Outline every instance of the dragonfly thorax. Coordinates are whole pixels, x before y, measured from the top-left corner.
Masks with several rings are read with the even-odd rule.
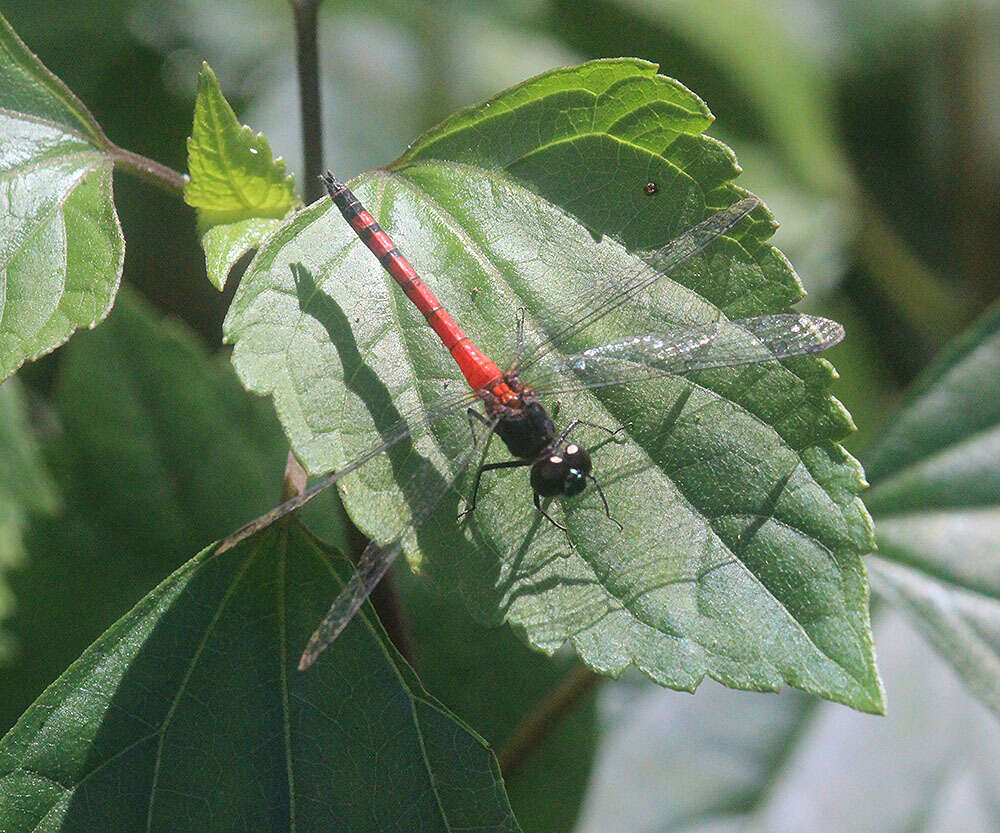
[[[543,406],[528,395],[518,402],[517,406],[486,403],[488,413],[499,419],[495,430],[513,456],[522,459],[533,460],[543,455],[551,448],[556,436],[554,423]]]

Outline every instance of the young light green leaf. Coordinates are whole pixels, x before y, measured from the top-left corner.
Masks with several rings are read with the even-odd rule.
[[[124,242],[112,198],[112,162],[106,137],[82,103],[33,55],[0,15],[0,189],[5,207],[0,224],[0,380],[6,378],[26,361],[41,356],[63,343],[79,326],[94,326],[107,315],[117,290],[123,266]]]
[[[113,626],[38,699],[0,744],[0,825],[6,831],[130,831],[152,829],[295,831],[329,829],[395,831],[518,831],[504,793],[496,761],[486,744],[429,695],[386,638],[370,610],[363,611],[332,650],[308,674],[295,671],[298,653],[331,597],[342,586],[351,567],[293,522],[216,557],[209,547],[178,570]]]
[[[188,141],[189,182],[185,185],[185,201],[197,209],[209,278],[218,289],[222,289],[231,267],[241,255],[255,247],[280,225],[280,220],[302,204],[294,190],[294,177],[288,173],[281,158],[274,159],[266,137],[239,123],[234,112],[222,93],[215,75],[208,64],[204,64],[199,79],[192,134]]]
[[[995,305],[924,373],[869,456],[868,468],[873,484],[869,503],[876,518],[880,557],[871,561],[872,571],[880,591],[907,611],[916,625],[991,708],[1000,713],[1000,535],[1000,307]]]
[[[860,556],[872,547],[870,520],[858,496],[864,485],[860,466],[836,444],[852,427],[849,416],[828,391],[833,368],[812,358],[665,379],[651,384],[559,395],[559,422],[575,417],[626,430],[627,441],[594,447],[595,469],[624,532],[618,534],[594,492],[549,506],[568,526],[575,549],[535,511],[523,471],[488,475],[475,513],[460,525],[454,499],[407,546],[409,557],[446,583],[459,589],[475,617],[487,623],[507,619],[547,653],[569,640],[591,668],[615,676],[634,663],[663,685],[693,690],[706,674],[735,687],[771,690],[786,682],[871,712],[883,708],[868,623],[868,587]],[[730,182],[739,173],[730,149],[700,134],[711,118],[698,98],[642,61],[614,60],[553,71],[459,114],[418,140],[397,164],[357,179],[355,190],[476,343],[502,364],[511,358],[518,308],[526,309],[528,338],[553,332],[582,293],[619,270],[637,267],[632,250],[656,248],[742,195]],[[431,405],[462,383],[447,351],[328,201],[307,208],[266,242],[244,276],[225,325],[237,369],[248,388],[271,395],[296,453],[312,473],[339,468],[366,449],[408,408]],[[788,261],[767,242],[774,224],[763,207],[702,256],[587,332],[587,342],[632,336],[654,321],[672,327],[785,310],[803,294]],[[423,485],[407,486],[421,454],[431,456],[442,478],[470,439],[463,412],[423,439],[365,466],[341,485],[345,503],[360,529],[382,541],[396,534]],[[593,447],[603,436],[583,430],[579,441]]]
[[[239,259],[257,246],[282,224],[283,220],[256,217],[213,226],[202,234],[201,241],[205,254],[207,275],[214,286],[221,291],[224,287],[230,271]]]

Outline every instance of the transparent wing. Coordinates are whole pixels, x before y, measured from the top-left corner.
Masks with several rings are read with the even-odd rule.
[[[476,394],[466,389],[461,392],[442,397],[429,409],[420,404],[405,411],[391,427],[382,432],[383,439],[343,468],[326,475],[302,493],[284,502],[244,525],[221,541],[215,553],[222,553],[300,508],[318,494],[407,438],[415,439],[424,435],[440,420],[463,412],[478,399]]]
[[[654,252],[638,253],[643,262],[623,273],[602,279],[594,291],[587,293],[565,316],[566,324],[559,327],[542,341],[518,356],[517,365],[520,371],[532,367],[544,356],[559,348],[612,311],[668,275],[686,261],[704,250],[730,230],[759,205],[759,199],[751,196],[715,213]]]
[[[348,583],[336,598],[328,611],[310,638],[299,661],[298,670],[307,670],[328,646],[334,642],[354,616],[401,552],[404,541],[412,531],[419,528],[433,513],[440,502],[475,457],[478,448],[472,444],[458,459],[448,478],[432,477],[428,467],[433,468],[433,463],[425,460],[410,477],[410,482],[419,488],[420,500],[412,510],[411,519],[389,544],[381,547],[373,540],[364,550]],[[436,484],[428,488],[427,483]]]
[[[575,355],[563,357],[531,382],[537,393],[555,393],[620,384],[667,375],[681,375],[694,371],[767,362],[819,352],[837,344],[844,336],[843,325],[825,318],[797,313],[786,313],[711,323],[672,334],[647,334],[592,348]]]

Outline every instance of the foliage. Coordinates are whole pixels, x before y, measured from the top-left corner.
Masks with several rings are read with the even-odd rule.
[[[335,658],[315,674],[295,674],[288,654],[303,642],[350,568],[293,522],[216,557],[210,547],[173,574],[108,631],[26,712],[0,746],[0,789],[4,830],[132,830],[178,824],[204,831],[242,826],[322,828],[333,818],[347,829],[412,830],[517,830],[488,747],[427,694],[368,613],[362,614],[336,646]]]
[[[455,525],[469,480],[406,548],[421,575],[400,581],[404,625],[383,619],[414,667],[401,658],[367,608],[309,677],[291,671],[298,648],[345,574],[362,532],[386,541],[406,522],[416,485],[406,473],[450,475],[448,456],[469,434],[460,417],[353,476],[326,494],[291,522],[216,558],[207,544],[275,502],[288,440],[313,472],[342,464],[402,413],[415,425],[458,378],[424,324],[324,200],[304,209],[275,147],[301,172],[290,17],[262,0],[79,2],[63,10],[12,0],[3,11],[62,80],[50,73],[0,17],[0,177],[7,197],[0,256],[0,379],[114,313],[0,389],[0,724],[19,724],[0,743],[0,827],[16,829],[212,829],[244,814],[247,828],[323,827],[336,803],[344,829],[516,828],[505,793],[527,831],[616,829],[995,829],[1000,656],[996,579],[998,307],[982,316],[895,402],[927,357],[1000,293],[990,268],[1000,251],[989,101],[975,94],[995,82],[989,48],[1000,18],[983,8],[905,3],[888,13],[844,0],[716,8],[644,0],[479,4],[322,4],[319,25],[327,162],[341,175],[384,163],[417,133],[476,99],[413,142],[397,161],[351,182],[473,337],[504,358],[516,306],[527,308],[529,334],[548,333],[592,282],[739,196],[734,146],[754,187],[789,227],[777,230],[766,208],[641,306],[601,324],[616,336],[663,314],[701,319],[784,310],[803,293],[779,245],[813,293],[805,308],[845,322],[849,338],[825,360],[705,374],[653,388],[559,396],[559,423],[580,414],[628,429],[627,442],[598,444],[594,461],[626,533],[614,538],[594,501],[551,505],[568,520],[575,549],[535,521],[526,484],[516,475],[492,478],[474,519]],[[865,460],[880,552],[870,556],[880,660],[889,694],[889,718],[873,718],[791,691],[764,698],[707,685],[690,699],[629,676],[537,731],[534,753],[504,780],[477,732],[504,749],[580,658],[612,675],[636,663],[662,684],[692,689],[706,673],[730,685],[766,690],[787,683],[871,711],[883,706],[866,605],[871,522],[859,499],[863,473],[839,442]],[[702,100],[643,60],[582,61],[605,54],[645,55],[713,102],[717,125]],[[181,167],[187,133],[189,181],[106,138]],[[124,280],[142,291],[117,294],[124,249],[118,213],[130,242]],[[217,346],[224,313],[240,379]],[[957,675],[913,638],[918,631]]]
[[[10,571],[22,565],[25,557],[24,533],[32,514],[51,515],[58,507],[58,498],[39,451],[37,441],[28,424],[25,394],[17,380],[9,380],[0,387],[0,665],[9,658],[13,651],[4,621],[12,612],[15,602],[13,594],[7,585],[6,579]]]
[[[964,678],[973,691],[996,712],[1000,712],[1000,578],[996,569],[1000,558],[1000,306],[996,306],[948,349],[915,384],[898,415],[870,453],[869,471],[874,485],[868,502],[877,518],[880,552],[870,565],[883,593],[908,612],[914,622]]]
[[[217,289],[223,289],[231,265],[281,225],[280,219],[301,204],[294,190],[294,177],[286,174],[284,162],[273,159],[267,138],[239,124],[232,109],[221,93],[214,72],[204,63],[200,77],[191,136],[188,141],[190,179],[184,187],[184,201],[196,208],[207,262],[207,274]]]

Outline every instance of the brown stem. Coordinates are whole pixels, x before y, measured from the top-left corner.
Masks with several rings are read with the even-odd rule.
[[[532,713],[526,716],[510,735],[498,752],[501,771],[505,779],[509,779],[520,769],[550,731],[590,693],[602,678],[581,664],[571,672],[537,704]]]
[[[136,153],[119,147],[109,141],[106,148],[116,166],[128,171],[176,196],[182,195],[186,180],[185,176],[169,167]]]
[[[287,456],[281,496],[282,502],[302,494],[306,488],[308,474],[290,449]]]

